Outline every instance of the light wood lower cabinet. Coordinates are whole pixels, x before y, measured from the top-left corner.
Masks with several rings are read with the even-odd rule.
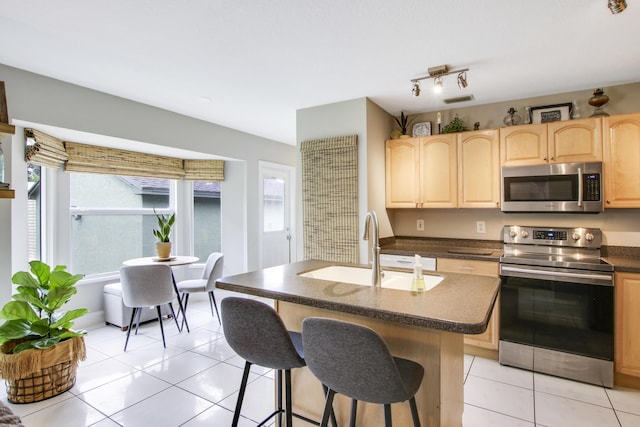
[[[640,274],[626,273],[615,273],[615,327],[614,331],[615,341],[615,384],[640,388]]]
[[[482,275],[495,277],[499,277],[499,267],[497,262],[443,258],[438,258],[436,264],[437,271],[459,273],[474,275]],[[494,351],[498,351],[499,331],[499,316],[500,303],[498,295],[487,329],[484,333],[476,335],[465,335],[464,339],[465,347],[465,352],[467,352],[467,346]],[[488,355],[480,352],[479,355]],[[496,352],[493,356],[497,356]]]

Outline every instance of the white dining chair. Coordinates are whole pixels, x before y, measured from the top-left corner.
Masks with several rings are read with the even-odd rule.
[[[214,293],[215,285],[216,280],[223,276],[224,256],[221,252],[213,252],[208,257],[204,268],[200,278],[180,281],[176,285],[181,299],[184,312],[183,322],[186,317],[186,312],[190,294],[195,293],[202,293],[206,292],[208,294],[212,317],[214,314],[214,307],[220,324],[220,317]]]

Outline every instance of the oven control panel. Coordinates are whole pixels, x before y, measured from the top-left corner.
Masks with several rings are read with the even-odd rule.
[[[518,226],[505,226],[503,230],[503,243],[540,245],[547,246],[586,247],[590,248],[600,248],[602,239],[601,230],[594,228],[584,228],[580,227],[574,228],[552,227]]]

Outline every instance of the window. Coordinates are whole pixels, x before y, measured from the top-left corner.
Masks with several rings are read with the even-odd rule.
[[[42,171],[40,166],[31,164],[27,164],[27,171],[28,194],[27,219],[27,239],[28,261],[37,260],[41,260],[42,256],[41,246],[42,246],[41,238],[42,220],[41,210],[42,202],[42,188],[41,183],[42,179],[41,175]]]
[[[221,252],[221,247],[220,186],[220,182],[215,182],[193,181],[193,200],[194,222],[194,255],[198,257],[204,263],[211,252]]]
[[[284,201],[285,189],[285,183],[284,179],[272,177],[274,178],[263,178],[263,192],[264,232],[277,231],[284,231],[285,215],[285,205]]]
[[[127,259],[155,255],[155,240],[151,231],[156,225],[154,209],[159,213],[169,213],[174,211],[171,205],[171,181],[166,179],[131,177],[84,173],[70,173],[71,250],[71,261],[74,271],[86,274],[93,274],[119,270],[123,261]]]

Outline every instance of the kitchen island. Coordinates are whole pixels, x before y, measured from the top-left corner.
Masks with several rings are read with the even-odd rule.
[[[329,317],[363,324],[377,331],[385,340],[394,355],[410,359],[422,364],[425,369],[425,377],[416,398],[422,425],[437,426],[462,426],[463,403],[463,334],[479,334],[485,330],[499,290],[499,279],[494,277],[446,273],[442,282],[427,292],[415,292],[373,287],[302,277],[299,274],[336,264],[310,260],[222,278],[217,281],[218,288],[276,300],[276,309],[289,329],[300,332],[303,318],[314,316]],[[293,371],[294,410],[315,419],[320,419],[324,401],[320,384],[305,367]],[[382,406],[361,403],[358,407],[358,425],[376,426],[383,424]],[[411,424],[409,404],[392,404],[394,424],[402,426]],[[333,402],[340,425],[348,425],[350,401],[341,395]]]

